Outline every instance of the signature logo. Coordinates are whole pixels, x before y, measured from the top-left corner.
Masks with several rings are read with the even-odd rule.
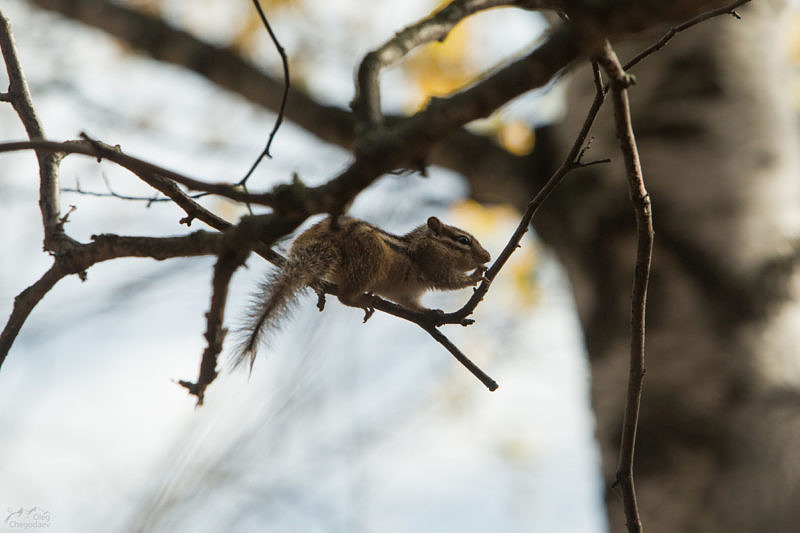
[[[4,521],[9,527],[26,529],[43,528],[48,528],[51,524],[51,517],[50,512],[35,505],[34,507],[27,509],[20,507],[16,509],[10,507],[6,509],[7,515]]]

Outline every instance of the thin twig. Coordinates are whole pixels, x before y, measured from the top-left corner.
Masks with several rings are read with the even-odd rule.
[[[631,80],[622,67],[610,44],[607,41],[599,58],[610,79],[616,130],[625,164],[630,196],[636,217],[637,247],[632,296],[629,375],[616,481],[622,489],[624,510],[628,529],[631,533],[638,533],[643,529],[639,515],[633,473],[636,434],[645,372],[645,314],[647,290],[650,271],[654,237],[651,202],[644,184],[644,179],[632,125],[627,90]]]
[[[443,334],[434,326],[422,327],[426,331],[438,342],[444,347],[466,368],[477,378],[491,391],[497,390],[498,384],[465,355]]]
[[[80,182],[76,177],[76,187],[63,187],[60,192],[65,192],[78,194],[82,196],[86,196],[112,198],[129,201],[139,201],[146,202],[148,209],[153,203],[168,202],[172,202],[172,199],[165,197],[151,196],[149,197],[125,195],[118,193],[111,188],[107,175],[103,174],[103,179],[109,192],[88,191],[82,188]]]
[[[735,9],[751,1],[752,0],[738,0],[730,4],[701,14],[678,25],[671,27],[663,37],[630,60],[623,65],[624,70],[628,71],[642,60],[648,56],[664,47],[676,34],[702,22],[714,17],[725,14],[730,14],[736,18],[740,18]]]
[[[435,340],[448,350],[458,361],[491,391],[495,391],[498,387],[497,383],[473,362],[446,337],[442,332],[437,329],[441,324],[438,317],[442,316],[437,312],[425,311],[414,311],[392,302],[373,295],[371,304],[372,308],[411,322],[423,329]],[[338,294],[338,289],[335,285],[328,283],[321,283],[321,288],[325,291],[320,294]],[[468,319],[463,319],[459,323],[466,326],[474,322]],[[322,311],[325,303],[317,306]]]
[[[277,38],[260,4],[259,0],[253,0],[254,5],[264,26],[265,27],[281,58],[283,70],[284,82],[282,95],[278,113],[274,126],[270,133],[265,147],[246,174],[237,184],[244,185],[265,156],[271,158],[270,148],[274,138],[284,118],[286,105],[290,87],[290,76],[287,56],[285,50]]]
[[[439,318],[442,324],[449,323],[464,323],[465,318],[473,313],[488,291],[493,280],[506,263],[515,250],[519,248],[521,240],[528,230],[537,211],[569,172],[578,168],[607,161],[605,160],[588,163],[582,163],[582,158],[588,148],[585,144],[592,125],[604,101],[605,93],[597,64],[593,62],[593,68],[596,90],[596,94],[581,128],[572,146],[561,165],[550,177],[529,203],[515,231],[498,257],[484,275],[484,279],[466,304],[456,312],[442,314]]]

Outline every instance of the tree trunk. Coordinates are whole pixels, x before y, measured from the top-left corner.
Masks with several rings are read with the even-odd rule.
[[[800,522],[800,462],[796,451],[800,443],[800,304],[797,291],[798,232],[800,209],[797,118],[791,106],[779,28],[780,3],[762,0],[740,10],[742,21],[722,16],[678,35],[667,47],[633,70],[640,82],[631,89],[634,124],[654,213],[656,244],[647,313],[647,371],[639,429],[635,474],[643,523],[647,532],[717,532],[796,531]],[[629,354],[630,293],[635,253],[634,219],[607,105],[604,120],[595,127],[596,140],[586,159],[614,156],[615,162],[573,175],[543,211],[539,232],[560,254],[572,280],[592,364],[594,406],[606,480],[615,478]],[[554,133],[562,148],[574,137],[594,87],[586,70],[573,77],[573,93],[568,120]],[[607,495],[611,531],[624,531],[621,500],[612,488]],[[619,53],[624,60],[635,48]]]

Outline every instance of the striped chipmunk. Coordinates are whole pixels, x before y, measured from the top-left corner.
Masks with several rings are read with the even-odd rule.
[[[329,217],[316,224],[297,237],[291,247],[285,266],[268,276],[259,287],[240,333],[241,341],[234,356],[236,366],[249,357],[251,370],[259,343],[266,332],[275,328],[301,290],[318,284],[318,280],[325,280],[338,285],[338,299],[346,305],[365,309],[369,318],[374,295],[380,296],[414,311],[430,311],[419,302],[426,290],[454,290],[474,285],[482,280],[490,255],[472,235],[456,227],[444,224],[436,217],[429,217],[427,222],[404,235],[394,235],[360,219],[341,216],[334,221]]]

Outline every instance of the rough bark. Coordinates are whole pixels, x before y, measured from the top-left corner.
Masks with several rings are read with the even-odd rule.
[[[762,1],[741,10],[744,20],[718,18],[679,36],[655,57],[633,71],[640,83],[631,89],[635,130],[655,215],[656,245],[647,316],[647,372],[637,446],[636,477],[642,520],[648,532],[722,532],[795,531],[800,520],[800,471],[795,451],[800,437],[800,341],[797,254],[800,205],[797,120],[789,103],[778,37],[779,2]],[[627,196],[621,162],[573,176],[556,197],[539,230],[564,260],[573,284],[593,368],[593,396],[606,479],[612,481],[618,453],[628,359],[630,295],[635,247],[634,218]],[[605,124],[599,124],[592,154],[602,158],[616,147],[608,116]],[[612,532],[625,529],[619,499],[612,488],[607,497]],[[554,137],[568,143],[585,106],[571,101],[572,115]],[[573,95],[578,100],[593,89],[588,71],[576,76]]]

